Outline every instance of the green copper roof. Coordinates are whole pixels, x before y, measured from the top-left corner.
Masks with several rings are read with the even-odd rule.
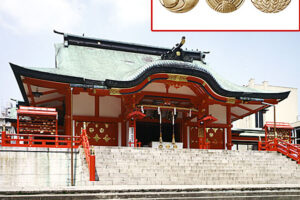
[[[56,68],[28,68],[32,70],[54,74],[76,77],[93,80],[101,81],[105,81],[106,79],[124,81],[130,80],[137,76],[146,68],[154,64],[167,63],[171,64],[174,63],[183,63],[183,61],[160,60],[160,56],[158,56],[120,51],[106,49],[102,49],[90,47],[86,47],[71,45],[66,47],[62,44],[55,44],[56,60]],[[267,91],[250,88],[237,85],[228,81],[219,75],[209,66],[199,61],[195,61],[192,63],[185,62],[184,64],[191,67],[201,69],[210,73],[216,80],[223,89],[231,91],[242,92],[256,92],[267,93],[272,91]]]

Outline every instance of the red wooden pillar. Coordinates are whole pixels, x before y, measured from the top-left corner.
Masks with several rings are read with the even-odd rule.
[[[203,129],[203,135],[204,145],[204,149],[208,149],[208,145],[206,139],[207,132],[206,131],[206,125],[204,122]]]
[[[226,108],[227,113],[226,117],[227,115],[227,126],[228,124],[227,131],[227,149],[230,150],[231,150],[233,145],[232,142],[232,134],[231,130],[232,126],[231,121],[231,106],[228,105]]]
[[[65,134],[67,135],[71,135],[71,124],[72,126],[70,119],[71,121],[71,88],[68,88],[66,95],[65,102]]]

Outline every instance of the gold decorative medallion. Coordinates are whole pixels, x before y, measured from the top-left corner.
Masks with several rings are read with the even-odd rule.
[[[99,131],[100,133],[104,133],[105,129],[104,131],[104,128],[100,128]]]
[[[167,143],[166,148],[169,149],[170,147],[169,143],[168,145]]]
[[[112,95],[122,95],[120,93],[120,89],[114,88],[112,88],[109,90],[111,96]]]
[[[267,13],[275,13],[279,12],[283,10],[290,4],[291,0],[251,0],[254,6],[261,11]]]
[[[93,138],[97,143],[100,139],[101,139],[98,135],[97,133]]]
[[[227,97],[227,102],[225,103],[234,104],[235,104],[236,100],[237,99],[233,97],[229,97],[228,99]]]
[[[171,74],[169,74],[168,77],[167,81],[168,80],[178,82],[187,82],[187,76],[185,75]]]
[[[218,12],[224,13],[228,13],[232,12],[236,10],[243,4],[244,0],[206,0],[209,6],[213,9]]]
[[[104,138],[102,139],[104,139],[106,143],[111,139],[108,135],[107,133]]]
[[[175,149],[177,149],[178,148],[176,144],[174,144],[173,147]]]
[[[89,128],[89,132],[92,133],[94,132],[94,128]]]
[[[160,0],[161,4],[167,9],[172,12],[178,13],[182,13],[187,12],[194,8],[197,4],[200,1],[198,0]]]
[[[209,133],[209,136],[212,137],[214,136],[214,133]]]

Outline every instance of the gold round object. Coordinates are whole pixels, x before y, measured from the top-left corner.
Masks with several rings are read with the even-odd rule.
[[[161,4],[167,9],[172,12],[178,13],[182,13],[187,12],[194,8],[197,4],[200,1],[198,0],[160,0]]]
[[[229,13],[234,11],[238,9],[244,2],[244,0],[206,0],[209,6],[213,9],[218,12],[225,13]]]
[[[283,10],[290,4],[291,0],[251,0],[251,1],[256,8],[263,12],[268,13],[275,13],[279,12]]]

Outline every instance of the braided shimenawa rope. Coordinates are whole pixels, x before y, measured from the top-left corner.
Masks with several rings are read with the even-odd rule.
[[[289,4],[291,0],[251,0],[255,7],[261,11],[267,13],[276,13],[281,11],[285,9]]]

